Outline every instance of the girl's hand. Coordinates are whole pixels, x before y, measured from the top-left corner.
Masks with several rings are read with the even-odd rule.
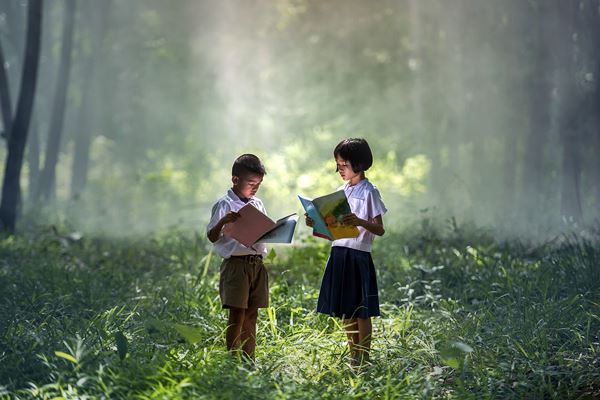
[[[359,218],[353,213],[349,214],[348,214],[343,217],[343,224],[348,225],[358,226],[362,226],[363,224],[363,220]]]
[[[305,218],[305,222],[308,227],[313,227],[314,223],[314,222],[306,213],[304,214]]]

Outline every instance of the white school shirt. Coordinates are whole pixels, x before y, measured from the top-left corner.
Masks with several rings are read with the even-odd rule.
[[[251,204],[266,215],[266,210],[261,200],[256,197],[251,197],[248,203],[244,203],[230,188],[226,195],[222,197],[212,206],[211,219],[206,228],[207,233],[217,224],[220,219],[230,211],[237,211],[247,204]],[[250,247],[245,246],[233,238],[226,236],[221,232],[218,240],[213,243],[216,252],[224,258],[228,258],[232,256],[255,254],[267,255],[267,249],[264,244],[257,243]]]
[[[387,211],[378,189],[365,178],[355,185],[351,187],[348,183],[342,186],[337,190],[344,190],[350,206],[351,211],[359,218],[372,222],[375,217],[379,215],[384,215]],[[332,241],[332,246],[346,247],[366,252],[370,252],[375,235],[364,228],[359,226],[359,235],[355,238],[345,238]]]

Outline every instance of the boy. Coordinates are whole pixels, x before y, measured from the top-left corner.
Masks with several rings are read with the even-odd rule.
[[[241,348],[246,356],[253,360],[256,342],[256,328],[258,308],[268,308],[268,276],[262,260],[267,251],[264,244],[256,244],[251,247],[246,247],[234,239],[223,235],[222,230],[226,224],[237,220],[240,216],[238,210],[249,203],[266,214],[262,201],[255,196],[266,172],[259,158],[252,154],[243,154],[236,159],[232,168],[232,188],[213,205],[211,219],[207,227],[207,237],[214,245],[216,251],[224,258],[220,270],[219,292],[223,308],[229,309],[228,325],[226,329],[226,344],[229,351],[233,352]]]

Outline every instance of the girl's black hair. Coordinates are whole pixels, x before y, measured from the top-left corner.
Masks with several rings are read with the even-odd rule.
[[[232,167],[232,176],[236,176],[240,177],[248,173],[252,173],[257,174],[263,176],[267,173],[261,161],[256,155],[252,154],[243,154],[236,159]]]
[[[357,173],[368,170],[372,165],[373,159],[371,150],[366,140],[361,138],[349,138],[341,141],[334,149],[334,157],[338,157],[350,162],[353,171]],[[335,172],[338,172],[337,167]]]

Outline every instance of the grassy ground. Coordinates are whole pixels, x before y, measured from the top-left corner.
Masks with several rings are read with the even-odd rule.
[[[383,317],[375,319],[372,364],[354,370],[348,366],[345,336],[337,320],[314,313],[320,278],[329,247],[323,241],[309,240],[302,246],[290,248],[270,260],[271,307],[260,313],[257,358],[254,366],[231,358],[224,350],[223,332],[226,322],[217,294],[219,258],[210,255],[204,239],[174,232],[160,237],[124,240],[85,238],[76,240],[50,233],[3,239],[0,243],[0,398],[242,398],[246,399],[387,398],[600,398],[600,248],[597,236],[587,239],[568,237],[534,248],[497,243],[479,234],[454,231],[442,237],[426,229],[414,234],[389,234],[377,241],[374,251]]]

